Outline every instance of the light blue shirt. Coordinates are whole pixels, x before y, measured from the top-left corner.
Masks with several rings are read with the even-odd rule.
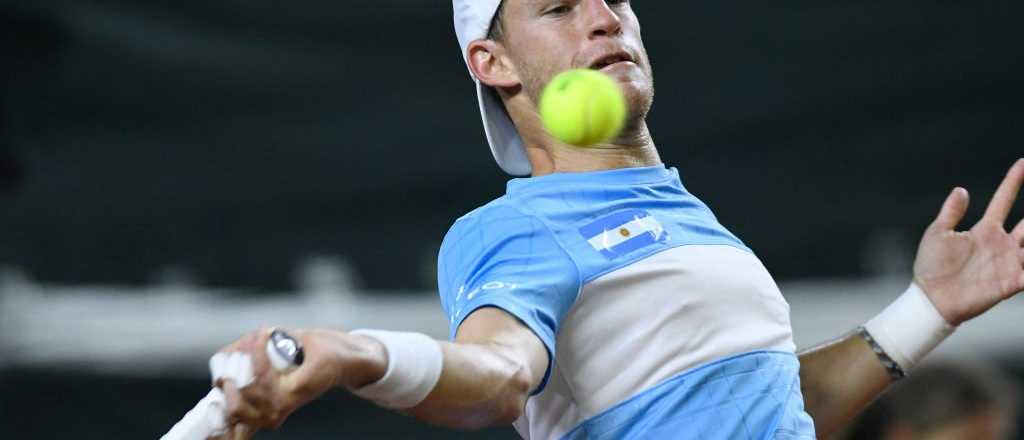
[[[561,173],[509,181],[506,195],[458,219],[444,239],[439,256],[438,279],[443,308],[449,317],[452,338],[467,315],[483,307],[497,307],[516,317],[534,332],[548,350],[551,360],[543,381],[530,400],[548,411],[581,413],[555,420],[526,420],[535,436],[550,438],[622,438],[652,433],[655,425],[674,425],[672,414],[683,414],[685,405],[675,404],[672,411],[657,411],[651,406],[671,395],[692,403],[699,401],[701,387],[677,385],[688,374],[707,374],[713,365],[741,362],[770,365],[773,372],[790,371],[771,382],[750,385],[750,389],[769,389],[789,403],[798,366],[791,348],[788,307],[777,292],[759,293],[729,299],[709,297],[727,289],[729,280],[720,275],[711,276],[711,284],[724,283],[721,288],[695,289],[690,296],[671,292],[686,287],[664,282],[674,278],[684,284],[708,284],[681,273],[662,276],[660,266],[681,269],[710,257],[711,269],[724,265],[735,266],[738,274],[748,273],[767,280],[752,289],[769,291],[775,286],[750,249],[721,225],[705,204],[685,189],[676,170],[657,166],[586,173]],[[760,327],[746,328],[750,337],[737,337],[729,327],[701,340],[728,347],[689,359],[686,352],[705,353],[692,347],[662,344],[668,351],[655,353],[623,343],[608,347],[592,346],[587,339],[608,331],[585,314],[566,321],[568,315],[590,310],[584,296],[599,314],[602,304],[633,314],[610,335],[646,335],[663,328],[692,333],[689,327],[670,326],[722,321],[719,313],[699,313],[710,308],[698,305],[736,301],[736,306],[725,310],[748,310]],[[594,361],[634,355],[635,362],[651,364],[652,369],[679,364],[673,371],[652,373],[650,367],[622,380],[590,366]],[[790,404],[769,405],[756,400],[751,407],[770,415],[794,412]],[[617,420],[619,425],[628,418],[630,426],[649,426],[648,430],[633,431],[594,426],[601,420]],[[545,391],[556,365],[564,371],[578,359],[590,359],[571,371],[559,373],[557,390]],[[797,385],[798,425],[813,438],[813,427],[803,410]],[[679,312],[657,320],[643,319],[650,311],[663,308]],[[594,381],[608,382],[609,396],[598,388],[581,396],[581,390]],[[651,414],[660,413],[657,419],[621,409],[629,401]],[[785,417],[767,418],[755,429],[770,430]],[[628,275],[630,288],[609,284],[608,280]],[[658,291],[660,296],[638,296],[637,290]],[[568,357],[559,355],[558,349],[574,350]],[[645,395],[654,403],[639,406]],[[567,340],[570,347],[558,347],[561,339]],[[644,336],[643,341],[660,336]]]

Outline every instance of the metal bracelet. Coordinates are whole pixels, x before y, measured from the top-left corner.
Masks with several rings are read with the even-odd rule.
[[[866,329],[861,325],[857,330],[861,337],[866,341],[881,363],[893,381],[898,381],[906,377],[906,373],[899,364],[894,361],[882,348]]]

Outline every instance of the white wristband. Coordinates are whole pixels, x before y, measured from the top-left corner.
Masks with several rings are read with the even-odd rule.
[[[433,389],[439,380],[443,365],[443,356],[440,345],[434,339],[419,333],[414,333],[361,329],[350,333],[370,337],[378,340],[383,344],[388,354],[388,364],[385,375],[376,382],[352,391],[358,396],[375,402],[382,406],[395,409],[411,408],[422,402]]]
[[[900,297],[864,326],[870,335],[885,352],[890,357],[906,372],[921,360],[945,339],[954,332],[955,327],[946,322],[922,289],[915,282]]]

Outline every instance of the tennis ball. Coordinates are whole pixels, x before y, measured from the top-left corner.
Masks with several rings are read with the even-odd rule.
[[[587,146],[612,140],[619,135],[625,123],[626,113],[626,104],[625,99],[618,85],[613,79],[598,71],[585,69],[574,69],[559,74],[545,87],[540,98],[539,109],[540,115],[545,127],[552,136],[565,143],[577,146]]]

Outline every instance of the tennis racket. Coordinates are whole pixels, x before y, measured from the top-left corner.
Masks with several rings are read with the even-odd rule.
[[[160,440],[204,440],[224,434],[228,429],[226,417],[227,400],[220,388],[213,388],[205,397],[163,436]],[[276,371],[287,372],[301,365],[304,359],[304,352],[297,340],[280,330],[273,330],[266,346],[266,352],[272,366]]]

